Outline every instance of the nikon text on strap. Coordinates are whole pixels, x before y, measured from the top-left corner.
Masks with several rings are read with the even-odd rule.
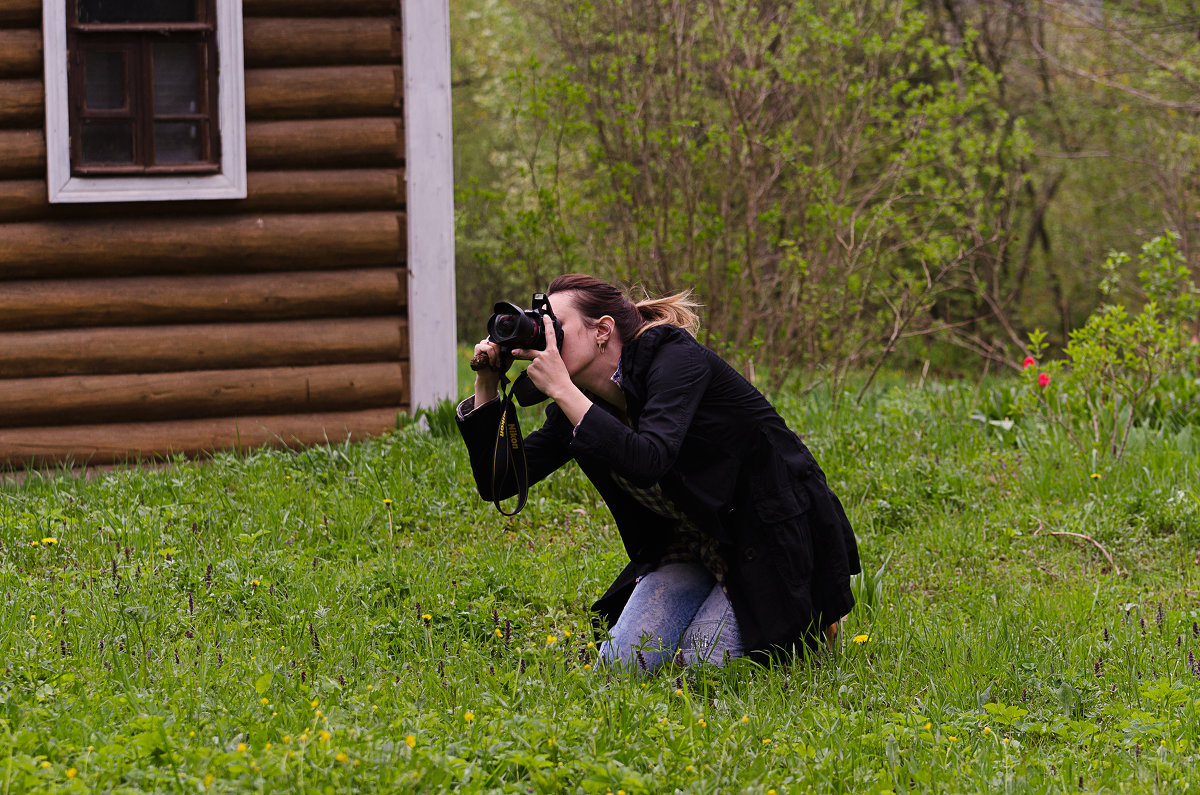
[[[509,382],[506,376],[502,375],[500,381],[501,401],[501,416],[493,454],[492,479],[493,502],[500,513],[506,516],[513,516],[520,512],[526,503],[528,492],[528,472],[523,440],[513,399],[517,384],[513,384],[513,389],[505,390]],[[501,506],[499,494],[508,477],[510,472],[516,483],[518,503],[512,512],[505,511]],[[523,372],[517,379],[528,378]]]

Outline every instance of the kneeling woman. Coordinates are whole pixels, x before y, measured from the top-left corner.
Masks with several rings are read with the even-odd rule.
[[[649,670],[668,660],[720,662],[747,653],[776,655],[832,638],[838,620],[853,607],[849,576],[860,571],[856,542],[845,513],[808,449],[755,387],[691,335],[698,321],[685,294],[634,303],[618,288],[589,276],[574,274],[555,278],[548,291],[551,309],[563,328],[561,348],[548,324],[545,351],[517,350],[512,355],[531,360],[526,373],[551,400],[544,425],[525,439],[530,484],[573,459],[599,491],[614,518],[631,562],[593,608],[611,627],[599,651],[608,660]],[[459,428],[466,443],[480,495],[487,500],[508,498],[517,490],[514,482],[493,495],[491,480],[494,446],[502,406],[497,398],[502,361],[497,347],[486,339],[474,348],[491,363],[477,374],[474,395],[458,406]]]

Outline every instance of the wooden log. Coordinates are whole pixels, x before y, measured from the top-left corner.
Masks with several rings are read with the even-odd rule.
[[[340,17],[363,16],[399,16],[399,0],[243,0],[243,14],[247,17]],[[12,0],[27,4],[30,0]]]
[[[11,330],[184,323],[258,322],[306,318],[387,315],[402,313],[406,303],[406,273],[394,268],[362,270],[297,272],[224,276],[155,277],[19,281],[0,283],[0,329]]]
[[[206,202],[203,207],[205,214],[258,212],[375,210],[401,207],[404,203],[404,175],[400,169],[357,169],[347,170],[288,172],[249,172],[248,177],[248,197],[243,200],[223,200]],[[179,215],[179,205],[168,202],[112,203],[88,203],[51,205],[48,200],[46,182],[39,180],[12,180],[0,182],[0,222],[52,218],[92,218],[116,215],[132,216]]]
[[[403,90],[403,75],[400,66],[351,66],[281,69],[247,69],[245,74],[246,116],[248,121],[324,117],[380,116],[396,115],[401,105]]]
[[[42,21],[42,0],[3,0],[0,4],[0,25],[14,28],[21,27],[37,27]]]
[[[371,166],[378,167],[401,163],[406,155],[402,118],[358,118],[352,119],[257,122],[247,124],[247,160],[249,169],[323,167]]]
[[[17,178],[44,174],[46,168],[44,135],[41,129],[11,130],[0,130],[0,178]]]
[[[394,63],[399,55],[398,19],[391,17],[368,18],[297,19],[287,18],[252,18],[244,20],[244,48],[246,65],[251,68],[264,67],[369,64]]]
[[[302,413],[396,407],[408,403],[407,363],[402,362],[302,367],[213,370],[145,374],[69,376],[46,378],[10,379],[0,383],[0,427],[11,427],[179,419],[245,414]]]
[[[406,256],[404,217],[394,212],[364,212],[285,215],[264,215],[22,222],[0,225],[0,279],[67,276],[207,272],[234,272],[323,269],[340,264],[350,267],[394,266]]]
[[[248,198],[233,205],[245,211],[317,210],[334,211],[369,209],[395,209],[403,206],[405,201],[404,171],[393,169],[359,169],[353,170],[266,172],[249,172],[248,177]]]
[[[375,318],[355,318],[259,323],[154,326],[8,332],[0,334],[0,378],[39,378],[67,375],[93,375],[342,364],[397,361],[408,357],[407,322],[395,316]]]
[[[48,201],[47,186],[45,180],[9,180],[0,182],[0,222],[49,216],[51,206]]]
[[[43,38],[41,32],[36,29],[0,30],[0,78],[36,76],[43,71]]]
[[[186,420],[0,429],[0,463],[15,467],[68,465],[99,465],[166,458],[178,455],[199,456],[226,450],[247,450],[259,447],[294,447],[362,440],[397,427],[399,413],[407,412],[407,406],[345,412],[265,415]]]
[[[382,167],[401,164],[406,154],[402,119],[397,118],[362,118],[248,123],[247,128],[247,157],[249,169],[312,168]],[[0,130],[0,180],[45,175],[45,141],[42,129]]]
[[[44,87],[41,79],[9,79],[0,81],[0,127],[26,127],[36,125],[44,119]]]
[[[248,17],[312,17],[399,16],[399,3],[395,0],[243,0],[243,16]],[[0,25],[14,28],[40,26],[42,18],[42,0],[1,0],[0,5]]]

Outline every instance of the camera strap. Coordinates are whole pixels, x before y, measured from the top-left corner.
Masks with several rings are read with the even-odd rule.
[[[506,389],[510,380],[502,374],[500,379],[501,413],[498,432],[494,447],[492,473],[492,494],[498,495],[510,472],[516,481],[518,503],[512,512],[505,511],[498,496],[494,499],[495,508],[504,516],[514,516],[521,511],[526,502],[528,493],[528,470],[523,441],[513,397],[515,389]]]

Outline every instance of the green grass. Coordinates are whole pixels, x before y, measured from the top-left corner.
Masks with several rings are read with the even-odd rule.
[[[1061,441],[1021,417],[1010,430],[988,423],[1010,385],[928,384],[921,390],[892,378],[863,402],[833,408],[819,390],[803,399],[777,395],[781,410],[812,446],[856,525],[866,572],[837,653],[766,670],[741,660],[724,669],[669,670],[643,681],[595,667],[586,608],[624,561],[611,518],[573,466],[536,488],[524,513],[508,521],[475,496],[465,452],[445,416],[364,444],[218,457],[205,464],[29,476],[0,488],[0,791],[494,791],[575,792],[1182,791],[1200,779],[1200,671],[1188,658],[1200,654],[1200,502],[1196,487],[1200,429],[1142,430],[1119,466],[1078,459]]]

